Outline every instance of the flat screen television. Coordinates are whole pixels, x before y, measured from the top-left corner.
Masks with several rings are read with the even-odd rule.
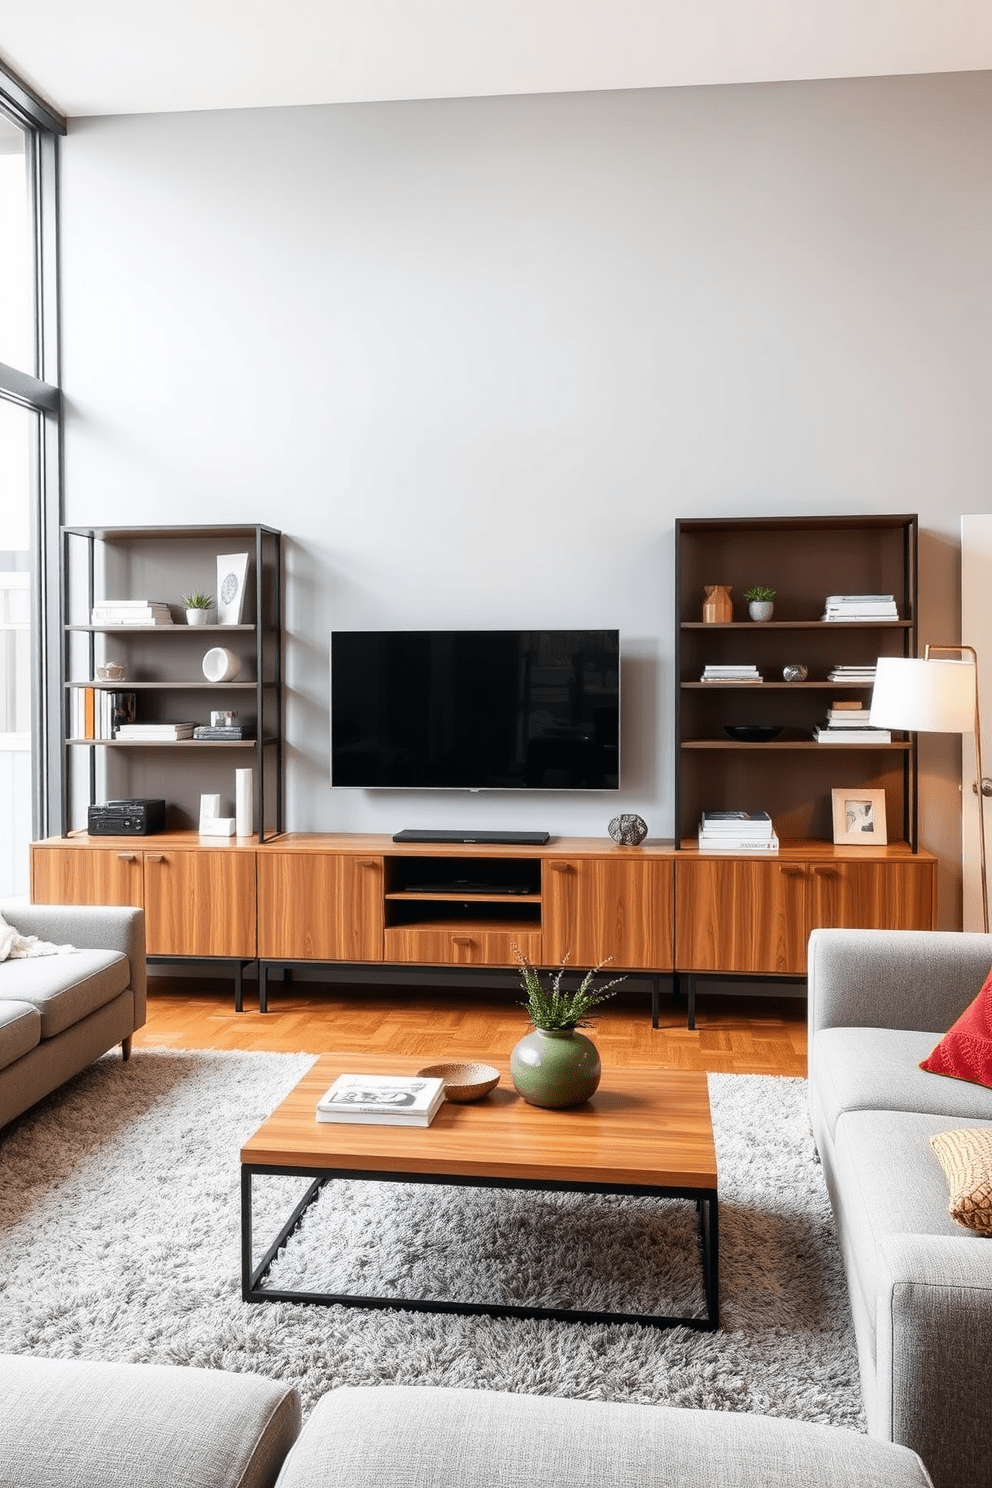
[[[331,783],[334,787],[367,788],[505,790],[619,790],[620,647],[618,630],[472,630],[464,631],[334,631],[330,638]]]

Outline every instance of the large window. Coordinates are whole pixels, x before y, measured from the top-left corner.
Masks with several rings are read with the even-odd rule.
[[[28,894],[28,848],[33,835],[47,832],[59,791],[56,742],[48,722],[58,717],[59,677],[49,661],[57,655],[58,595],[56,560],[60,512],[58,467],[60,402],[58,387],[55,282],[56,142],[65,125],[13,78],[0,71],[0,468],[0,898]]]

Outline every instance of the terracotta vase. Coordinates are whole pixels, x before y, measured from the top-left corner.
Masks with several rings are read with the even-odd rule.
[[[705,598],[702,611],[702,618],[704,623],[726,623],[733,620],[733,606],[731,596],[732,586],[720,585],[707,585],[705,589]]]

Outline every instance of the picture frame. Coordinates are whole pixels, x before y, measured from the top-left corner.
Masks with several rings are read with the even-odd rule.
[[[216,596],[218,624],[242,624],[249,554],[241,553],[217,556],[217,579]]]
[[[854,786],[832,789],[833,837],[835,845],[872,847],[887,845],[885,791],[880,789],[861,789]]]

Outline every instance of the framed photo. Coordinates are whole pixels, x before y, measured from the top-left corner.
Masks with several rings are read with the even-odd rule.
[[[832,792],[833,824],[833,840],[836,845],[871,846],[887,845],[885,794],[883,790],[864,790],[856,788],[834,788]]]
[[[240,624],[242,620],[249,554],[243,553],[217,556],[217,624]]]

